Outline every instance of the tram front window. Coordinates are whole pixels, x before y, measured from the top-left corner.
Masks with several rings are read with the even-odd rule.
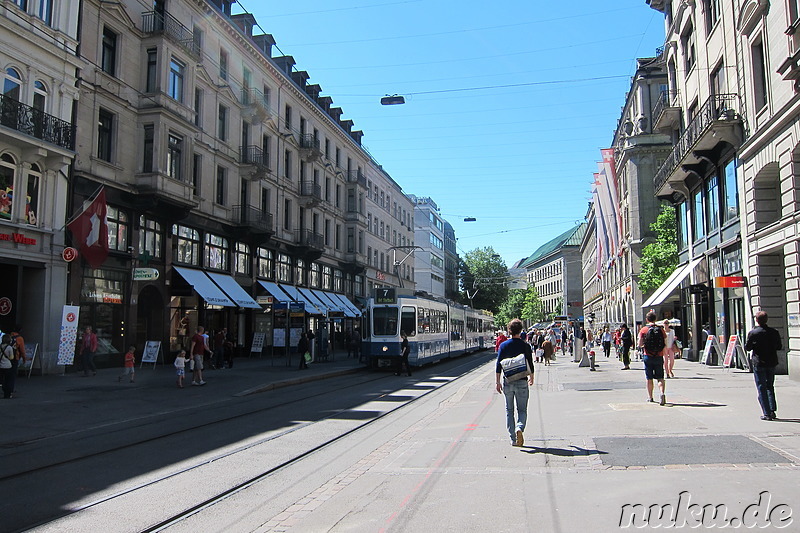
[[[377,307],[373,309],[373,334],[376,336],[394,336],[398,335],[397,327],[398,323],[398,309],[395,307]]]

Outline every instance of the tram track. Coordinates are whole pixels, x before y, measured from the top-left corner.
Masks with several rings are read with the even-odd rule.
[[[263,453],[259,448],[289,436],[296,432],[309,429],[330,420],[347,418],[346,414],[358,411],[357,405],[328,412],[325,416],[284,429],[203,458],[182,467],[104,495],[98,498],[69,507],[58,513],[18,531],[41,528],[48,531],[48,526],[103,506],[107,504],[114,505],[128,497],[143,491],[154,491],[158,494],[160,485],[168,486],[198,470],[198,477],[203,468],[218,462],[235,461],[249,453]],[[186,518],[192,516],[290,466],[346,437],[423,398],[460,378],[459,373],[476,366],[476,360],[458,362],[446,370],[456,376],[443,382],[432,377],[435,386],[382,412],[371,414],[369,419],[286,458],[279,458],[278,462],[205,498],[187,508],[159,520],[155,525],[136,529],[140,531],[162,531]],[[190,426],[101,451],[48,464],[0,478],[0,481],[7,481],[34,473],[65,466],[74,466],[102,456],[116,457],[121,453],[129,453],[146,445],[201,429],[208,429],[220,425],[219,431],[224,431],[224,424],[234,423],[246,425],[248,418],[290,406],[296,398],[230,416]],[[383,375],[366,380],[362,379],[343,387],[338,387],[335,392],[359,387],[386,379]],[[314,400],[332,394],[332,389],[304,396],[304,400]],[[386,392],[367,399],[367,404],[391,396],[393,392]]]

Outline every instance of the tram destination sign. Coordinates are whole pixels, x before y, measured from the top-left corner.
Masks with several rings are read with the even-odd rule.
[[[396,293],[395,288],[377,288],[375,295],[375,304],[392,304],[396,303]]]

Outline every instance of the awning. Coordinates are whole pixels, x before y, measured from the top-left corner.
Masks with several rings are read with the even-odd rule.
[[[334,312],[339,313],[343,313],[344,311],[341,307],[337,301],[330,300],[332,299],[326,296],[329,294],[320,290],[311,289],[311,291],[317,299],[323,303],[328,310]]]
[[[173,267],[194,289],[208,304],[221,306],[236,307],[236,304],[224,294],[215,283],[203,271],[174,266]]]
[[[335,309],[331,309],[329,304],[323,300],[319,299],[314,290],[303,288],[298,288],[298,292],[299,291],[307,298],[317,307],[324,310],[331,311]]]
[[[268,281],[258,280],[259,284],[271,294],[276,301],[283,302],[291,302],[292,298],[288,295],[280,288],[278,284]]]
[[[345,295],[336,293],[331,293],[341,301],[343,305],[347,308],[353,313],[353,317],[357,317],[361,316],[361,312]]]
[[[325,309],[320,309],[310,300],[304,295],[297,290],[294,286],[288,285],[280,285],[281,289],[283,290],[296,301],[305,303],[305,309],[307,313],[314,314],[325,314]]]
[[[694,269],[704,258],[700,257],[695,259],[688,263],[676,269],[654,293],[650,297],[647,301],[642,304],[641,308],[646,308],[659,305],[670,296],[673,291]]]
[[[261,306],[257,304],[249,294],[236,282],[232,276],[218,273],[207,272],[207,275],[239,306],[245,308],[261,309]]]

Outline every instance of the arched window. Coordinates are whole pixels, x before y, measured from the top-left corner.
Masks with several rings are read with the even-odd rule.
[[[6,68],[3,90],[3,95],[14,99],[18,101],[20,100],[21,92],[21,87],[22,81],[19,72],[13,67]]]
[[[42,112],[46,111],[46,107],[47,89],[45,85],[42,81],[38,80],[34,83],[33,108]]]

